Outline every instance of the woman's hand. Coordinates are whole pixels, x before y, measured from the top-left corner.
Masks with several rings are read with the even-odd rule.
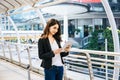
[[[69,52],[71,47],[69,44],[64,50],[65,52]]]
[[[56,54],[60,54],[62,52],[62,48],[58,48],[60,49],[57,49],[53,51],[55,55]]]

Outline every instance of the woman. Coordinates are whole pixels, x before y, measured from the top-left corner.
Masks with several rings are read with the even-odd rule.
[[[63,66],[63,61],[62,57],[67,56],[69,52],[70,48],[65,49],[65,50],[66,51],[62,52],[61,44],[60,46],[61,38],[61,31],[59,22],[55,19],[50,19],[47,23],[47,24],[42,35],[41,36],[41,37],[38,42],[38,48],[39,58],[43,60],[42,61],[41,66],[44,68],[45,80],[62,80],[63,76],[63,71],[64,73]]]

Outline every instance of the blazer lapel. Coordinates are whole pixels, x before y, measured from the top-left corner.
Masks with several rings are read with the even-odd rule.
[[[46,47],[50,49],[51,51],[51,47],[50,42],[48,38],[46,38]]]
[[[58,43],[59,48],[61,48],[60,43],[56,38],[57,45]]]

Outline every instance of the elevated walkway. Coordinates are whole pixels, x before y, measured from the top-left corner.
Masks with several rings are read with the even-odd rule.
[[[115,52],[97,51],[89,50],[85,50],[74,48],[71,49],[72,54],[70,54],[66,57],[64,57],[64,61],[66,66],[65,72],[66,71],[65,77],[67,77],[68,78],[63,80],[67,80],[104,80],[115,80],[113,79],[112,78],[114,73],[114,68],[120,68],[120,66],[115,64],[119,64],[120,62],[120,61],[114,60],[113,57],[120,56],[120,54]],[[8,43],[4,44],[0,44],[0,80],[28,80],[28,71],[29,70],[25,69],[28,64],[31,66],[31,72],[30,70],[31,76],[31,80],[44,80],[44,77],[43,68],[40,67],[41,60],[38,57],[37,49],[38,49],[36,45],[20,44],[11,44]],[[120,80],[119,78],[118,80]],[[17,66],[18,65],[20,66]]]
[[[8,62],[0,59],[0,80],[28,80],[28,70],[24,69],[25,68],[18,67],[18,66]],[[44,76],[41,75],[33,72],[30,72],[31,78],[31,80],[44,80]]]
[[[23,68],[11,63],[4,60],[1,60],[0,58],[0,80],[29,80],[28,77],[28,70]],[[79,79],[84,80],[89,80],[89,75],[87,75],[75,72],[69,70],[65,70],[66,72],[66,76],[69,78],[66,80],[81,80]],[[30,73],[31,79],[32,80],[44,80],[44,76],[37,73],[31,71]],[[96,78],[95,76],[95,80],[102,80],[104,79]]]

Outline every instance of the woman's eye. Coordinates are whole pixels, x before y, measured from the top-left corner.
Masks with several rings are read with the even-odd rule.
[[[55,26],[54,29],[57,29]]]

